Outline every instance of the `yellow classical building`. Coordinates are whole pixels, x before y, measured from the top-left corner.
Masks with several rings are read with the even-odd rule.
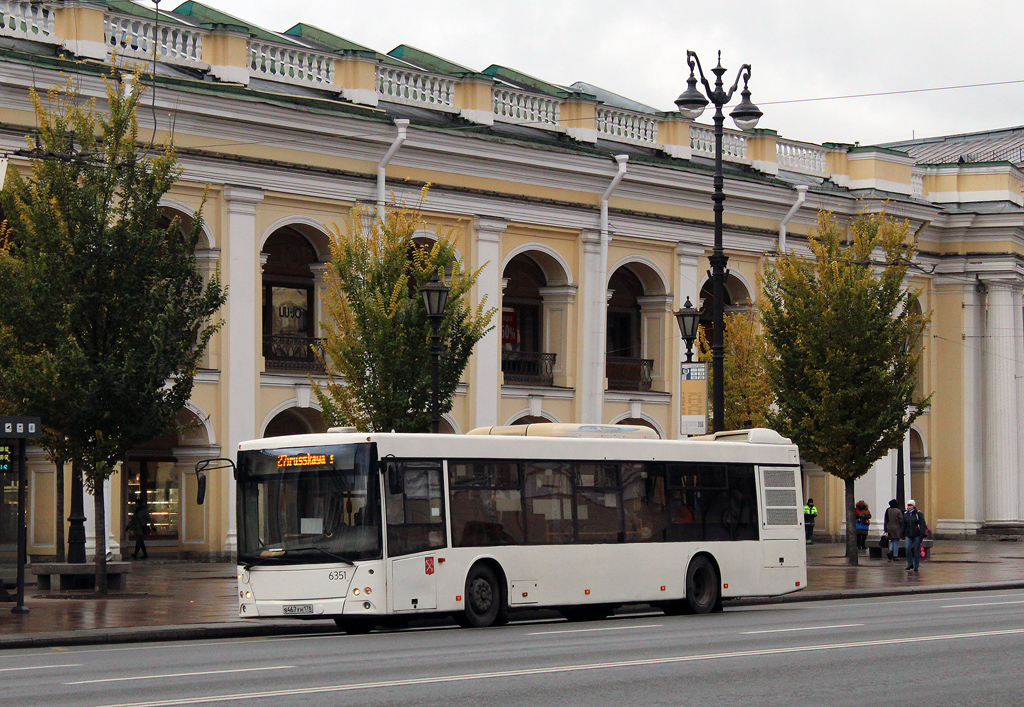
[[[474,295],[500,307],[499,325],[479,343],[444,425],[450,431],[534,421],[640,423],[666,438],[680,437],[680,364],[685,355],[673,315],[686,299],[708,299],[706,274],[712,243],[713,130],[584,83],[561,87],[496,64],[478,72],[405,45],[383,54],[303,23],[274,33],[192,0],[161,14],[128,0],[0,3],[0,146],[10,155],[35,125],[28,88],[46,89],[72,74],[84,94],[103,101],[103,80],[113,54],[154,74],[151,109],[139,110],[142,135],[172,136],[185,172],[164,203],[167,214],[191,218],[207,192],[199,262],[209,272],[218,267],[228,288],[223,327],[213,341],[181,422],[197,422],[134,451],[108,484],[108,547],[126,549],[125,522],[131,500],[145,491],[159,521],[152,551],[199,559],[231,556],[235,540],[234,487],[228,473],[212,478],[206,505],[195,505],[194,462],[205,457],[232,456],[241,440],[325,428],[309,379],[324,375],[309,352],[320,332],[322,279],[329,259],[328,225],[343,222],[354,206],[416,201],[422,185],[432,184],[419,240],[456,225],[458,251],[469,267],[484,267]],[[920,388],[936,394],[906,440],[857,484],[857,494],[880,511],[894,495],[899,456],[906,460],[906,487],[941,534],[956,536],[1020,529],[1024,520],[1024,442],[1019,440],[1024,402],[1024,208],[1021,197],[1022,129],[879,146],[803,143],[764,129],[725,134],[725,246],[729,259],[726,311],[756,305],[758,274],[780,249],[806,251],[806,236],[820,207],[846,219],[865,209],[908,219],[921,250],[907,283],[922,290],[921,306],[934,312],[926,337]],[[38,449],[30,457],[29,550],[34,557],[55,554],[55,469]],[[820,531],[837,535],[842,523],[842,484],[808,466],[803,490],[818,502]],[[6,475],[0,515],[1,548],[13,549],[12,478]]]

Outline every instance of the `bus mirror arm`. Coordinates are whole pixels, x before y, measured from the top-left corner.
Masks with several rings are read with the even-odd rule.
[[[237,479],[237,470],[233,461],[225,458],[214,458],[198,461],[195,466],[195,471],[197,478],[197,505],[204,505],[207,481],[206,472],[208,471],[231,467],[233,478]]]

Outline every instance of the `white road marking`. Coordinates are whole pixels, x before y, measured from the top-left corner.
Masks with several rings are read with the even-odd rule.
[[[61,665],[30,666],[13,668],[0,668],[0,672],[8,672],[30,670],[42,670],[56,668],[60,668],[81,667],[82,664],[65,664]]]
[[[855,623],[853,624],[845,624],[826,626],[821,626],[779,629],[750,631],[741,632],[741,635],[764,634],[786,632],[824,630],[829,630],[842,628],[863,626],[863,623]]]
[[[604,631],[627,630],[647,628],[662,627],[663,625],[657,624],[655,625],[623,626],[606,627],[582,629],[574,629],[546,631],[526,633],[525,635],[530,636],[542,635],[565,634],[588,632]]]
[[[567,673],[596,670],[652,666],[724,659],[766,656],[916,643],[1016,635],[1024,634],[1024,628],[978,632],[904,637],[842,643],[667,657],[513,670],[390,680],[374,682],[357,683],[220,695],[211,695],[127,703],[112,703],[98,707],[170,707],[208,703],[329,693],[419,685],[438,684],[535,675]]]
[[[1024,600],[1019,600],[1015,601],[991,602],[965,604],[949,605],[944,605],[940,608],[957,608],[974,607],[1000,605],[1019,604],[1024,604]]]
[[[85,680],[72,682],[63,683],[66,685],[77,685],[103,683],[168,678],[191,677],[196,676],[226,674],[248,672],[260,672],[269,670],[290,669],[298,667],[297,666],[272,666],[255,668],[231,669],[170,674],[163,674],[140,676],[133,676],[113,678]]]

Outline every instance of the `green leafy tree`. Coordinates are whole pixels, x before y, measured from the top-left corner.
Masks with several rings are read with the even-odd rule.
[[[836,222],[829,211],[821,211],[809,244],[813,259],[787,254],[765,268],[763,292],[766,302],[763,313],[766,335],[773,354],[768,360],[768,375],[778,404],[769,424],[798,443],[802,456],[845,482],[848,563],[858,564],[855,535],[854,482],[891,449],[898,447],[928,401],[915,405],[916,368],[921,354],[919,343],[927,317],[914,313],[919,293],[904,286],[904,279],[915,250],[906,221],[895,221],[883,214],[858,216],[850,225],[848,235]]]
[[[747,427],[763,427],[767,425],[767,416],[774,399],[765,371],[767,350],[765,338],[760,329],[760,313],[756,308],[747,311],[727,314],[724,318],[725,327],[724,334],[725,353],[724,362],[724,386],[725,402],[724,425],[727,430],[741,429]],[[712,357],[711,344],[708,339],[704,328],[699,331],[698,356],[700,361],[710,364]],[[711,372],[709,364],[709,391],[712,385]]]
[[[219,325],[209,321],[226,299],[218,275],[205,284],[193,254],[203,228],[200,213],[185,230],[177,218],[168,224],[158,203],[181,173],[174,152],[168,145],[147,150],[138,143],[136,109],[142,89],[138,80],[125,84],[109,78],[106,92],[107,110],[100,114],[92,101],[84,101],[71,82],[48,92],[46,103],[33,92],[38,131],[27,176],[10,170],[1,199],[9,227],[4,250],[0,254],[0,352],[0,398],[12,412],[42,417],[45,428],[44,443],[55,460],[69,460],[93,494],[95,528],[105,528],[102,485],[133,447],[166,433],[191,395],[194,375],[209,340]],[[105,532],[96,533],[97,592],[107,593]]]
[[[421,224],[419,211],[404,206],[388,210],[383,222],[364,209],[356,209],[342,232],[335,224],[332,235],[332,262],[326,276],[324,331],[325,360],[330,375],[323,387],[314,382],[314,390],[329,423],[373,431],[425,432],[430,430],[431,360],[429,349],[431,330],[419,289],[437,273],[451,288],[440,329],[441,344],[439,400],[442,413],[451,410],[456,389],[476,342],[488,331],[495,308],[485,309],[486,297],[473,308],[468,300],[470,291],[482,269],[467,272],[456,255],[450,228],[430,248],[414,245],[413,234]]]

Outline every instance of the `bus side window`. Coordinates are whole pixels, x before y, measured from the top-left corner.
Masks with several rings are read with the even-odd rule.
[[[450,500],[453,544],[457,547],[479,547],[501,545],[523,544],[525,536],[522,514],[522,494],[518,464],[514,462],[485,462],[461,461],[449,463],[451,486],[451,496]]]
[[[639,463],[626,463],[621,465],[620,471],[625,523],[625,542],[659,542],[665,540],[667,520],[664,478],[660,465]]]
[[[390,483],[386,500],[388,528],[388,556],[396,556],[446,547],[446,539],[441,478],[441,463],[437,461],[417,460],[400,460],[388,463],[397,465],[402,483],[400,493],[393,493]]]

